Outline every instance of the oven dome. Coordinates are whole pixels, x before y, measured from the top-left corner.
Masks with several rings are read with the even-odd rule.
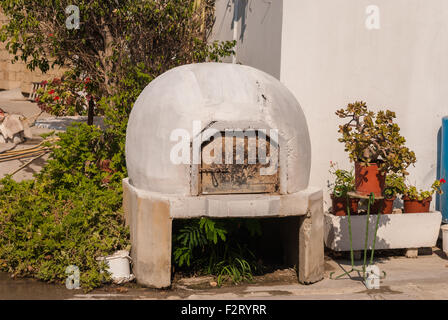
[[[216,63],[201,63],[177,67],[163,74],[151,82],[143,91],[135,103],[129,118],[126,139],[126,160],[130,183],[138,189],[169,194],[190,195],[191,166],[187,164],[174,164],[170,158],[171,149],[180,141],[171,141],[171,135],[175,129],[184,129],[193,136],[193,123],[200,121],[202,129],[217,123],[236,123],[235,128],[243,129],[244,123],[263,123],[267,127],[278,130],[279,137],[285,143],[280,145],[281,152],[286,158],[284,162],[280,161],[280,172],[286,169],[286,178],[284,190],[288,193],[295,193],[308,187],[311,161],[311,149],[307,123],[301,107],[291,92],[277,79],[266,73],[251,67],[236,64]]]

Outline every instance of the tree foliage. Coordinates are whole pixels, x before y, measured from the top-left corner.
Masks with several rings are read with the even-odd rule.
[[[217,275],[218,285],[221,285],[224,281],[230,280],[234,283],[239,283],[243,281],[251,281],[253,272],[261,271],[261,265],[257,262],[250,245],[250,240],[255,240],[262,234],[260,221],[256,219],[218,219],[202,218],[179,222],[174,226],[173,249],[173,261],[175,265],[181,269],[186,266],[192,268],[189,270],[199,273]]]
[[[144,67],[142,71],[154,77],[176,66],[205,60],[208,56],[213,60],[219,60],[220,52],[231,50],[231,43],[219,43],[207,44],[213,21],[214,1],[207,0],[41,0],[3,0],[0,5],[10,22],[3,26],[0,33],[1,40],[7,42],[7,47],[14,56],[14,60],[24,60],[31,70],[38,68],[44,72],[56,65],[80,71],[92,79],[100,96],[116,94],[120,89],[119,83],[131,68],[139,64]],[[80,22],[79,29],[67,29],[66,22],[68,15],[65,11],[70,4],[78,6],[80,13]]]

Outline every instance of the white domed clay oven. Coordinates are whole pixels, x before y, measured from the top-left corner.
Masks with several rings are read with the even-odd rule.
[[[246,217],[250,218],[299,216],[295,224],[288,223],[283,233],[288,233],[289,260],[298,264],[298,276],[301,283],[312,283],[323,279],[323,214],[322,193],[320,189],[308,187],[311,151],[307,123],[300,106],[288,89],[272,76],[251,67],[234,64],[205,63],[181,66],[164,73],[148,85],[137,100],[131,113],[127,129],[126,146],[126,158],[129,177],[123,181],[124,193],[124,207],[127,223],[130,227],[134,270],[138,282],[148,286],[161,288],[169,286],[171,277],[171,241],[172,219],[184,219],[200,217],[226,218],[231,217]]]

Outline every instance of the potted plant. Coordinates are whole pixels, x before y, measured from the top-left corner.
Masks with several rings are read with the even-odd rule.
[[[355,179],[354,181],[353,171],[344,170],[337,168],[337,164],[330,162],[330,173],[335,176],[334,182],[330,184],[331,192],[330,196],[332,200],[332,213],[337,216],[345,216],[347,211],[347,206],[349,206],[351,214],[357,214],[358,210],[358,199],[348,197],[348,192],[355,191],[354,185]]]
[[[342,137],[337,140],[345,144],[345,151],[349,152],[349,156],[351,161],[355,162],[355,188],[358,193],[364,195],[369,195],[372,191],[375,196],[381,196],[385,185],[386,172],[391,172],[403,175],[408,175],[406,169],[412,164],[416,162],[415,153],[405,146],[406,139],[400,135],[400,127],[393,121],[396,117],[395,113],[389,110],[374,112],[368,110],[365,102],[360,101],[348,105],[346,109],[337,110],[336,115],[342,119],[348,119],[348,122],[338,127]]]
[[[391,214],[393,210],[393,204],[398,195],[403,193],[406,188],[405,182],[405,178],[401,175],[395,174],[397,173],[393,173],[386,176],[384,193],[384,199],[382,202],[382,209],[381,214]]]
[[[445,179],[435,180],[435,181],[432,185],[430,190],[419,190],[419,192],[415,186],[407,186],[403,193],[402,199],[404,202],[404,213],[420,213],[429,212],[430,204],[432,200],[432,195],[436,192],[442,195],[441,185],[445,183]]]

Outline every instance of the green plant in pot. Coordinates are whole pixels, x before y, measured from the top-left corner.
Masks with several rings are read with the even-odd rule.
[[[331,194],[330,194],[332,201],[332,213],[337,216],[345,216],[347,213],[347,206],[349,206],[351,214],[357,214],[358,210],[358,199],[349,198],[347,193],[355,190],[355,181],[353,171],[343,170],[338,168],[337,164],[330,162],[330,172],[334,177],[334,182],[329,184]]]
[[[345,151],[349,153],[350,160],[355,162],[355,188],[358,193],[364,195],[368,195],[372,192],[377,196],[381,196],[385,186],[386,173],[390,172],[405,176],[409,173],[405,170],[416,161],[415,153],[405,146],[406,139],[400,134],[400,127],[393,121],[396,117],[395,113],[389,110],[374,112],[368,110],[365,102],[360,101],[348,105],[346,109],[337,110],[336,114],[339,118],[348,120],[345,124],[339,126],[339,133],[343,136],[337,140],[345,144]]]
[[[404,203],[404,213],[424,213],[429,211],[430,204],[432,200],[432,195],[436,192],[442,194],[443,192],[441,188],[442,184],[446,183],[446,179],[442,179],[438,180],[436,179],[429,190],[417,190],[416,186],[410,185],[406,187],[403,193],[402,199]]]
[[[387,175],[385,180],[384,199],[382,209],[382,214],[391,214],[393,210],[393,204],[398,195],[403,193],[406,188],[404,176],[394,173]]]

